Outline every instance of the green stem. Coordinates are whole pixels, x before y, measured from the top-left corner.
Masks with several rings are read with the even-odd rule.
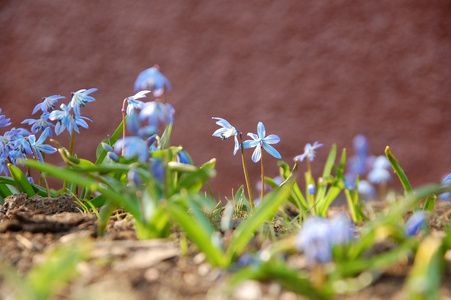
[[[262,148],[261,155],[261,187],[260,204],[261,205],[263,204],[264,190],[265,186],[264,173],[263,153],[263,149]]]
[[[69,152],[70,156],[73,156],[74,141],[75,135],[75,131],[73,128],[70,140]]]
[[[128,100],[128,98],[125,98],[123,101],[123,105],[121,110],[122,114],[123,133],[123,139],[125,139],[126,135],[125,117],[125,115],[126,111],[125,106]],[[122,148],[122,155],[123,157],[124,153],[125,144]]]
[[[254,203],[252,195],[252,191],[251,189],[249,177],[246,163],[244,154],[244,150],[243,143],[242,135],[241,133],[239,134],[240,138],[241,154],[243,170],[245,178],[247,188],[248,192],[249,201],[251,205],[251,208],[254,209]]]

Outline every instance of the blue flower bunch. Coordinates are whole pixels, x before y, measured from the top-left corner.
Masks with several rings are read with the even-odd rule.
[[[358,193],[362,196],[364,200],[370,200],[375,198],[377,194],[375,186],[379,186],[381,196],[385,191],[385,187],[388,182],[392,180],[392,176],[389,170],[391,169],[391,165],[386,156],[382,155],[377,157],[369,154],[369,143],[367,138],[362,135],[356,135],[353,140],[355,155],[349,158],[348,163],[347,173],[345,174],[346,184],[349,189],[354,189],[356,186],[356,180],[359,179],[357,187]]]
[[[311,216],[304,221],[302,227],[297,236],[295,246],[298,251],[303,253],[311,262],[326,263],[332,261],[333,257],[333,248],[336,246],[344,246],[350,243],[354,240],[354,234],[355,230],[353,224],[345,214],[339,214],[330,220],[321,217]]]

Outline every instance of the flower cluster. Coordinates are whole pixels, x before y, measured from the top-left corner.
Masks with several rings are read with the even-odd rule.
[[[355,155],[349,158],[348,165],[348,171],[345,175],[347,186],[352,189],[355,185],[356,178],[359,177],[359,181],[358,190],[360,194],[364,196],[364,199],[371,199],[376,195],[376,191],[373,185],[384,185],[392,179],[392,176],[389,170],[391,165],[386,156],[373,156],[369,155],[368,145],[369,145],[367,138],[362,135],[358,135],[353,139]],[[366,175],[366,180],[364,179]]]
[[[56,148],[44,143],[48,137],[53,137],[53,132],[59,135],[66,129],[71,136],[73,132],[79,132],[79,127],[89,128],[85,120],[91,120],[80,115],[80,107],[84,107],[86,103],[96,101],[90,94],[98,90],[94,88],[88,90],[83,89],[73,93],[72,99],[67,106],[63,104],[60,105],[61,110],[55,110],[57,102],[66,97],[59,95],[55,95],[42,98],[42,101],[34,107],[32,114],[42,111],[41,116],[37,119],[28,118],[22,121],[21,124],[26,124],[31,126],[30,131],[24,128],[13,128],[0,135],[0,174],[9,175],[7,163],[17,164],[17,160],[29,157],[43,162],[44,158],[43,154],[51,154],[56,152]],[[6,127],[11,125],[10,119],[1,114],[0,108],[0,127]],[[39,138],[35,136],[41,131]],[[54,120],[56,124],[52,123]]]

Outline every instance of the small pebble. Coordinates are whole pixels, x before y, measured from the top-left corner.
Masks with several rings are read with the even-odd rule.
[[[159,278],[160,273],[158,269],[154,268],[149,268],[144,274],[144,278],[149,282],[151,283],[157,281]]]
[[[234,291],[233,294],[234,298],[238,300],[253,300],[260,299],[262,296],[262,292],[259,283],[255,281],[250,280],[246,280],[239,285],[237,287]]]

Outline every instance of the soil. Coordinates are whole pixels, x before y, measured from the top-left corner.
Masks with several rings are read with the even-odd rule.
[[[265,282],[245,281],[233,291],[225,292],[225,286],[231,274],[227,271],[212,267],[205,260],[205,256],[189,244],[187,253],[182,253],[179,238],[174,235],[168,239],[138,240],[133,229],[132,219],[125,213],[117,211],[110,219],[103,237],[98,237],[96,231],[97,220],[94,214],[81,213],[71,197],[65,197],[54,199],[37,197],[27,198],[24,194],[9,196],[0,210],[0,257],[4,264],[14,267],[20,275],[25,275],[34,266],[42,261],[43,254],[59,245],[87,240],[92,247],[87,261],[78,264],[77,269],[79,275],[56,295],[56,299],[235,299],[239,300],[252,299],[305,299],[295,294],[285,290],[276,282]],[[404,262],[389,268],[370,286],[353,295],[337,296],[336,299],[406,299],[402,291],[406,276],[411,266],[411,262]],[[439,202],[430,221],[431,234],[438,234],[451,220],[451,204],[447,202]],[[451,262],[448,258],[440,299],[451,299]],[[0,299],[6,299],[13,292],[0,273]],[[333,207],[331,213],[344,210],[344,207]],[[382,204],[378,203],[368,204],[377,210]]]

